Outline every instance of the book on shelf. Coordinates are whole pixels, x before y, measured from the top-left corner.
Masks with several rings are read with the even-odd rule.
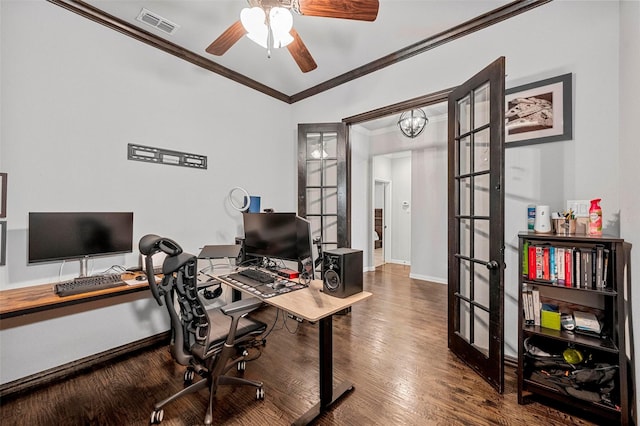
[[[534,325],[539,326],[541,325],[541,302],[539,290],[536,287],[531,290],[532,299],[533,313],[533,321]]]
[[[587,288],[589,289],[592,288],[592,258],[590,249],[581,249],[581,266],[582,276],[580,288]]]
[[[578,248],[573,248],[573,273],[574,281],[572,287],[581,287],[582,279],[583,276],[581,270],[581,250]]]
[[[573,287],[573,260],[572,262],[573,256],[573,252],[571,248],[565,248],[565,258],[564,262],[565,270],[564,275],[565,273],[565,278],[564,285],[567,287]]]
[[[557,279],[557,283],[561,286],[565,286],[566,281],[565,280],[565,248],[561,247],[556,247],[556,259]]]

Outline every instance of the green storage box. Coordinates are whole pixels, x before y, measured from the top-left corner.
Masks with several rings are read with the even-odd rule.
[[[541,326],[545,328],[556,330],[561,330],[561,314],[558,312],[549,311],[541,310]]]

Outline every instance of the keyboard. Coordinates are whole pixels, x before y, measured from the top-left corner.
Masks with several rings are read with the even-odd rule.
[[[55,294],[62,297],[67,296],[84,293],[127,285],[121,278],[120,274],[109,274],[107,275],[102,275],[76,278],[72,280],[62,282],[55,284],[54,289]]]
[[[275,278],[274,276],[265,272],[255,269],[246,269],[238,272],[238,274],[245,277],[249,278],[260,283],[265,284],[274,282]]]

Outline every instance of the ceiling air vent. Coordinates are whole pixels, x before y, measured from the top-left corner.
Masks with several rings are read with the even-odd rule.
[[[171,35],[180,27],[176,24],[148,10],[143,7],[140,12],[136,19],[141,22],[145,23],[159,30]]]

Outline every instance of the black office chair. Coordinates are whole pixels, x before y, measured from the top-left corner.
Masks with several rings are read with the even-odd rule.
[[[219,385],[248,385],[256,387],[256,399],[260,400],[264,399],[263,383],[225,374],[234,366],[239,371],[245,371],[248,352],[247,348],[263,346],[265,341],[259,337],[267,328],[264,323],[245,318],[247,314],[260,306],[261,301],[255,298],[245,299],[213,309],[206,307],[198,294],[197,275],[197,258],[191,254],[183,253],[181,247],[170,239],[154,235],[146,235],[139,242],[139,250],[145,257],[145,270],[151,291],[158,304],[166,306],[171,320],[172,338],[170,346],[172,355],[178,363],[187,367],[184,377],[186,388],[162,401],[155,404],[150,423],[159,424],[164,416],[163,406],[176,399],[208,387],[210,391],[208,408],[204,422],[207,426],[212,424],[213,401]],[[154,275],[152,255],[163,252],[167,254],[162,267],[163,279],[158,283]],[[195,373],[201,376],[202,380],[192,383]]]

